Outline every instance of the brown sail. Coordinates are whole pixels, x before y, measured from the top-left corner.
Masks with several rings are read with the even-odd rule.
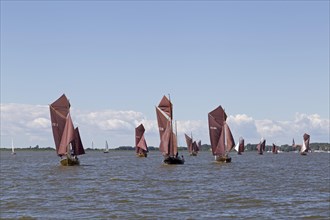
[[[208,114],[209,132],[212,151],[213,155],[215,156],[217,161],[222,162],[229,162],[232,160],[231,159],[228,155],[229,152],[235,145],[234,139],[227,123],[226,122],[227,116],[222,107],[220,106],[219,106]]]
[[[172,132],[171,127],[171,123],[161,110],[157,107],[156,108],[156,112],[158,125],[160,137],[160,144],[159,149],[163,154],[164,155],[169,155],[171,144],[171,134]]]
[[[262,155],[265,150],[266,142],[266,140],[262,138],[258,145],[257,144],[257,149],[259,154]]]
[[[72,147],[74,155],[80,155],[85,154],[85,152],[81,139],[78,127],[76,127],[74,133],[74,139],[71,144],[72,144]]]
[[[197,156],[197,152],[199,151],[198,143],[197,145],[196,141],[193,141],[192,134],[190,138],[186,133],[185,136],[188,152],[189,152],[191,156]],[[199,143],[200,145],[200,142]]]
[[[182,159],[178,157],[178,150],[177,137],[176,133],[173,132],[173,126],[172,119],[173,115],[172,104],[170,100],[165,96],[163,96],[162,100],[156,108],[156,113],[159,131],[160,137],[160,144],[159,149],[162,153],[164,157],[164,163],[169,164],[184,164],[184,160],[182,157]]]
[[[70,105],[69,101],[65,95],[63,93],[63,95],[50,105],[50,112],[52,127],[53,135],[56,148],[56,152],[58,153],[60,144],[67,118],[68,112],[69,114]]]
[[[53,135],[57,154],[62,157],[61,164],[66,166],[71,165],[79,165],[79,161],[77,155],[85,154],[85,153],[80,136],[78,128],[74,129],[74,128],[70,113],[70,104],[68,100],[64,94],[62,96],[50,105],[50,112],[52,127]],[[63,155],[66,158],[62,158]]]
[[[239,140],[239,152],[244,152],[244,139],[241,137]]]
[[[58,152],[59,155],[63,155],[70,154],[70,150],[69,146],[72,141],[73,141],[75,137],[74,136],[74,128],[73,123],[71,118],[70,113],[67,115],[65,127],[64,128],[63,133],[60,144]]]
[[[304,133],[303,138],[303,143],[300,150],[300,154],[303,155],[307,155],[308,150],[309,152],[309,147],[310,135],[306,133]]]
[[[192,153],[193,147],[192,149],[192,145],[193,141],[191,137],[190,138],[187,134],[183,134],[185,135],[186,145],[187,143],[187,148],[189,153]]]
[[[278,146],[273,143],[272,146],[272,152],[273,154],[277,154],[278,152]]]
[[[173,118],[173,109],[172,104],[169,99],[165,96],[164,95],[158,106],[159,109],[163,112],[170,117],[171,121]]]
[[[144,124],[140,124],[135,130],[135,143],[137,156],[142,157],[146,157],[147,155],[148,149],[146,141],[144,135],[145,129],[143,125]]]

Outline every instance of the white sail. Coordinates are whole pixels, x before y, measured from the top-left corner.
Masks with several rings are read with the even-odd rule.
[[[299,152],[305,152],[307,148],[305,142],[304,140],[301,148],[301,151]]]
[[[12,144],[11,142],[12,148],[12,154],[16,154],[14,149],[13,138],[12,140]]]
[[[105,145],[105,151],[107,152],[109,150],[108,146],[108,142],[106,140]]]
[[[234,148],[238,153],[239,150],[239,144],[241,143],[237,142],[236,146]]]

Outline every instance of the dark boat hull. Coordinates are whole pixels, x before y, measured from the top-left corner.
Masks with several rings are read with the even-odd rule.
[[[80,165],[80,162],[78,158],[64,157],[66,158],[61,159],[61,161],[60,162],[62,166],[71,166]]]
[[[166,158],[165,158],[163,162],[166,164],[171,164],[169,165],[174,164],[184,164],[185,160],[183,158],[177,157],[168,157]]]
[[[147,157],[147,153],[137,153],[136,156],[139,157]]]
[[[230,163],[231,161],[231,157],[225,156],[215,156],[215,160],[216,162],[225,163]]]

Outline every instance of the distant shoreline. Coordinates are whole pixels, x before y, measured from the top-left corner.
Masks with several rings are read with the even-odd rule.
[[[330,143],[310,143],[310,149],[313,151],[317,150],[326,151],[330,151]],[[55,151],[55,148],[49,147],[39,147],[38,145],[34,147],[19,148],[15,148],[15,151]],[[114,148],[110,148],[109,151],[134,151],[136,147],[128,146],[119,146],[121,147]],[[296,151],[297,150],[301,148],[299,147],[293,147],[290,145],[281,145],[279,150],[286,152]],[[245,145],[245,151],[256,151],[257,149],[257,144],[249,144]],[[202,144],[200,151],[210,151],[211,146],[206,144],[204,144],[203,146]],[[104,149],[100,148],[94,148],[96,149],[89,148],[84,149],[87,151],[104,151]],[[157,147],[149,146],[149,151],[157,151],[160,149]],[[187,151],[187,147],[179,147],[178,150],[181,151]],[[11,148],[0,148],[0,151],[11,151]],[[271,150],[272,145],[267,145],[265,151],[267,151]]]

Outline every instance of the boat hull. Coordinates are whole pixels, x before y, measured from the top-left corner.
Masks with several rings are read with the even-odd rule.
[[[78,158],[73,158],[65,157],[67,158],[63,158],[60,162],[62,166],[71,166],[80,165],[80,162]]]
[[[225,156],[215,156],[215,160],[216,162],[225,163],[230,163],[231,161],[231,157]]]
[[[147,157],[147,153],[137,153],[136,156],[139,157]]]
[[[177,157],[168,157],[166,158],[165,158],[163,162],[166,164],[171,164],[169,165],[176,164],[184,164],[185,160],[183,158]]]

